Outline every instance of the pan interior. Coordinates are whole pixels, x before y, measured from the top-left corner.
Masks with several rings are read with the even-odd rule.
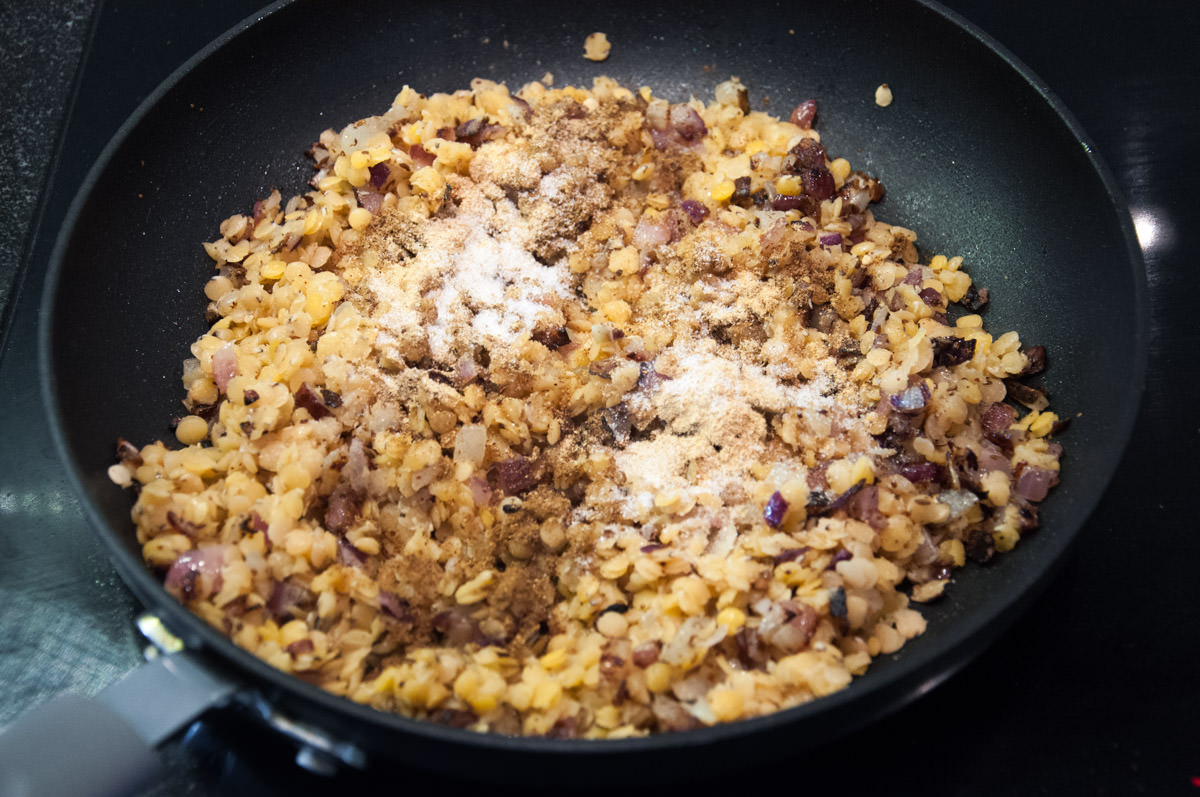
[[[782,116],[801,100],[817,98],[821,136],[829,152],[880,178],[889,191],[876,216],[918,231],[921,252],[961,254],[975,282],[991,290],[988,329],[1021,331],[1022,340],[1047,346],[1051,365],[1044,381],[1061,415],[1077,416],[1067,436],[1063,483],[1042,508],[1042,529],[997,563],[955,579],[948,599],[929,610],[930,630],[841,694],[773,718],[695,733],[711,740],[789,722],[796,738],[815,738],[865,722],[951,671],[1024,605],[1087,519],[1116,466],[1131,428],[1144,368],[1145,314],[1143,280],[1126,214],[1093,154],[1057,103],[1000,53],[936,10],[909,2],[833,2],[816,15],[807,7],[748,6],[731,15],[714,5],[662,6],[619,2],[563,8],[550,2],[460,3],[418,13],[404,5],[372,0],[348,7],[314,2],[283,4],[202,54],[171,80],[122,130],[84,186],[56,248],[45,305],[42,359],[53,425],[68,469],[123,575],[143,600],[162,608],[192,642],[216,648],[251,675],[327,708],[339,703],[302,684],[275,676],[173,603],[143,566],[128,518],[129,498],[105,478],[117,435],[141,441],[170,436],[167,420],[181,414],[180,364],[192,340],[205,329],[203,287],[212,266],[198,242],[214,239],[219,221],[278,187],[286,197],[303,189],[311,171],[303,154],[322,130],[383,110],[404,83],[426,93],[463,88],[477,75],[518,85],[552,72],[556,84],[587,84],[600,73],[680,102],[692,94],[708,99],[717,83],[735,74],[750,88],[752,105]],[[599,65],[582,58],[584,37],[603,30],[614,45],[609,60]],[[413,731],[414,723],[349,705],[345,715],[402,731]],[[552,740],[471,740],[467,734],[447,733],[456,742],[561,750]],[[886,81],[896,96],[891,107],[877,107],[874,89]]]

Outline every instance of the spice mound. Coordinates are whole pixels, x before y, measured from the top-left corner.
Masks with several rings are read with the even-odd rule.
[[[110,478],[137,493],[132,513],[146,561],[189,609],[273,666],[356,702],[453,726],[510,734],[613,738],[700,727],[781,710],[835,692],[926,628],[917,604],[941,597],[955,568],[1012,548],[1037,522],[1037,506],[1057,480],[1061,447],[1047,438],[1061,426],[1042,391],[1019,380],[1045,366],[1044,349],[985,331],[978,311],[987,300],[953,256],[918,257],[915,232],[874,218],[883,185],[825,150],[811,99],[784,121],[750,109],[742,83],[722,82],[713,102],[674,102],[601,78],[589,89],[532,83],[515,92],[484,79],[457,93],[425,96],[405,86],[386,113],[319,136],[310,191],[284,200],[277,191],[224,222],[206,249],[217,269],[205,288],[211,329],[194,342],[182,372],[188,413],[174,428],[180,446],[120,442]]]

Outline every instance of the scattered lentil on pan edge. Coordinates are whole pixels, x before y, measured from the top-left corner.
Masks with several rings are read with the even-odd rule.
[[[206,288],[213,327],[193,344],[183,375],[189,413],[175,429],[181,448],[120,442],[111,480],[137,490],[132,514],[146,560],[193,611],[268,663],[361,703],[449,724],[504,733],[618,737],[731,721],[796,705],[839,689],[926,627],[911,602],[938,598],[953,568],[1008,550],[1037,522],[1037,504],[1056,481],[1061,448],[1046,437],[1059,427],[1041,392],[1010,380],[1041,368],[1044,351],[1023,348],[1014,331],[993,338],[976,313],[949,320],[948,304],[986,302],[954,256],[918,262],[914,232],[873,218],[883,186],[823,150],[811,100],[785,121],[750,111],[744,85],[721,83],[714,102],[671,103],[600,77],[591,90],[531,83],[516,94],[483,79],[454,94],[425,97],[405,86],[387,112],[319,137],[311,191],[284,201],[278,191],[220,225],[221,238],[204,246],[218,268]],[[1006,379],[1030,410],[1022,417],[1006,403]]]

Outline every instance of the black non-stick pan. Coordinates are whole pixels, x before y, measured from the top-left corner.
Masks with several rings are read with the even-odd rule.
[[[129,586],[190,649],[182,679],[214,679],[211,701],[231,694],[344,742],[342,757],[448,769],[469,756],[474,769],[494,776],[552,781],[585,765],[591,782],[619,780],[651,761],[655,772],[693,771],[803,748],[861,726],[932,688],[998,635],[1036,596],[1103,493],[1131,432],[1144,375],[1147,314],[1142,267],[1128,214],[1087,138],[1040,82],[983,34],[938,7],[909,0],[768,3],[566,4],[540,2],[417,4],[370,0],[339,4],[302,0],[273,6],[223,37],[174,74],[124,125],[92,171],[73,206],[53,256],[41,323],[43,380],[56,440],[89,516]],[[321,131],[383,110],[405,83],[425,93],[463,88],[476,75],[519,85],[550,72],[558,84],[587,84],[600,73],[676,100],[711,96],[715,84],[735,74],[750,88],[752,105],[785,115],[799,100],[818,99],[822,137],[828,151],[881,178],[889,191],[876,216],[918,230],[923,253],[962,254],[975,281],[992,292],[985,323],[994,331],[1018,329],[1024,342],[1045,344],[1051,359],[1044,381],[1060,414],[1071,416],[1062,481],[1041,508],[1042,528],[993,564],[959,572],[945,599],[928,609],[929,630],[840,693],[773,716],[689,732],[631,740],[594,742],[481,735],[377,712],[323,692],[262,663],[179,606],[143,564],[128,516],[130,497],[106,479],[117,435],[141,442],[169,436],[168,419],[180,413],[180,365],[192,340],[205,329],[202,287],[212,268],[198,242],[213,239],[218,222],[277,187],[287,196],[303,189],[311,170],[303,154]],[[583,39],[602,30],[615,46],[601,65],[583,59]],[[875,105],[875,88],[886,81],[896,97],[887,109]],[[148,694],[143,701],[170,702],[171,695]],[[193,664],[217,674],[190,676]]]

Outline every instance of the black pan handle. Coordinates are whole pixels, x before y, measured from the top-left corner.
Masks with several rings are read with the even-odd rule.
[[[22,716],[0,736],[0,797],[112,797],[136,793],[158,775],[162,764],[154,748],[189,724],[203,712],[226,702],[235,694],[236,686],[200,662],[195,654],[186,651],[154,658],[92,698],[64,694]]]

